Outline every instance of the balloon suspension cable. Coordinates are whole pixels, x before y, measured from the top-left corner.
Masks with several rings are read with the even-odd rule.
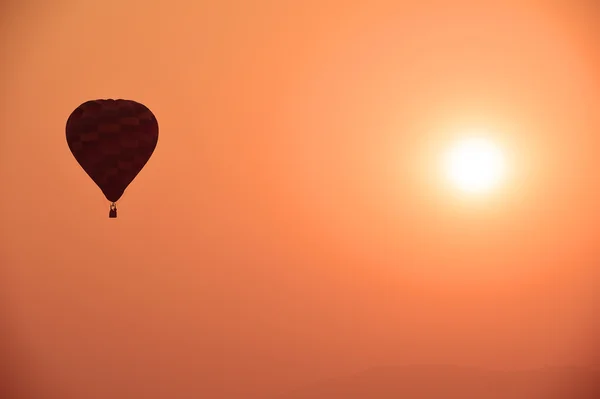
[[[117,210],[116,203],[114,202],[112,202],[110,206],[109,217],[110,218],[116,218],[117,216]]]

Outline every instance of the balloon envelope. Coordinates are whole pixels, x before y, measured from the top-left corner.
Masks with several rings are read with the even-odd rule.
[[[109,201],[116,202],[123,194],[125,190],[143,168],[150,158],[157,144],[158,138],[158,125],[155,115],[145,106],[135,101],[118,99],[87,101],[75,109],[69,117],[66,124],[66,137],[69,148],[77,161],[84,170],[99,187]]]

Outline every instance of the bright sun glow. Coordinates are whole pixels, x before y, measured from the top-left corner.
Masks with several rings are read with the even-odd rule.
[[[501,181],[505,173],[505,163],[503,154],[500,148],[491,141],[483,138],[472,138],[462,140],[455,144],[448,152],[444,160],[444,172],[453,185],[465,192],[474,193],[479,193],[486,192],[497,186]]]

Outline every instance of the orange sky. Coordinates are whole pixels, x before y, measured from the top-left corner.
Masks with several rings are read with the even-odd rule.
[[[64,398],[255,398],[320,378],[384,364],[449,363],[515,368],[586,362],[597,281],[600,180],[598,169],[600,98],[598,8],[574,1],[561,7],[517,1],[286,1],[53,1],[4,1],[0,14],[0,219],[1,307],[21,359],[33,359],[24,370],[43,389],[55,389]],[[142,102],[156,114],[161,130],[156,153],[119,202],[119,219],[108,220],[108,203],[69,153],[64,134],[65,121],[76,105],[94,98],[125,98]],[[450,194],[433,174],[439,151],[464,128],[488,128],[508,149],[516,173],[503,189],[488,200],[476,202]]]

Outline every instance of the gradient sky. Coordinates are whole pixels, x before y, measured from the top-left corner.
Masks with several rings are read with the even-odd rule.
[[[600,11],[589,2],[564,2],[562,7],[524,1],[239,1],[13,1],[3,2],[0,11],[0,249],[2,308],[7,343],[31,385],[64,398],[256,398],[322,378],[385,364],[446,363],[518,368],[588,363],[599,257],[600,37],[597,26]],[[64,130],[67,117],[78,104],[97,97],[139,100],[155,112],[162,131],[153,157],[119,202],[119,219],[108,220],[108,203],[69,153]],[[507,148],[514,175],[496,195],[478,201],[450,193],[437,176],[438,152],[468,129],[485,129]]]

